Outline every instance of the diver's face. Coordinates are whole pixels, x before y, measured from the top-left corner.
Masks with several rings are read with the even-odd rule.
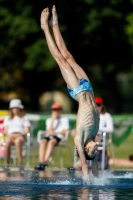
[[[90,150],[88,156],[89,154],[90,158],[94,158],[96,153],[96,150],[94,149],[92,150]]]
[[[90,158],[94,158],[96,154],[97,146],[96,145],[94,146],[90,146],[88,149],[86,146],[85,150],[87,154]]]

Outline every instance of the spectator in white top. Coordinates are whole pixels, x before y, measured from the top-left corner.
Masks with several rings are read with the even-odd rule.
[[[66,133],[69,129],[69,120],[67,117],[63,117],[61,116],[62,110],[62,105],[58,103],[54,103],[53,105],[52,103],[51,110],[52,110],[51,117],[46,120],[46,133],[45,137],[41,140],[39,148],[39,164],[36,166],[35,167],[36,170],[44,170],[47,165],[47,163],[50,157],[51,156],[55,146],[64,138]]]
[[[9,116],[6,116],[4,122],[4,129],[6,148],[5,146],[6,154],[6,165],[4,169],[4,171],[9,171],[10,169],[10,165],[9,167],[10,161],[10,149],[11,145],[15,145],[16,147],[16,151],[18,159],[19,169],[20,171],[24,170],[23,164],[22,153],[22,145],[24,144],[27,133],[30,132],[30,123],[27,117],[24,113],[24,107],[20,99],[13,99],[10,101],[9,108]]]
[[[106,110],[105,106],[103,102],[103,99],[100,97],[95,97],[95,101],[98,107],[100,114],[99,130],[97,135],[96,140],[98,142],[102,141],[103,136],[103,132],[106,132],[107,139],[108,138],[110,133],[111,135],[114,129],[114,126],[113,119],[110,113],[106,112]],[[105,152],[105,169],[108,169],[109,167],[109,156],[107,152],[107,149]],[[98,157],[99,169],[101,165],[102,154],[102,151],[98,151]]]
[[[95,101],[98,107],[100,114],[100,119],[99,128],[98,135],[101,136],[102,136],[103,132],[107,132],[105,133],[110,134],[113,132],[114,128],[113,119],[110,113],[106,112],[106,109],[104,104],[103,103],[103,99],[100,97],[95,97]]]

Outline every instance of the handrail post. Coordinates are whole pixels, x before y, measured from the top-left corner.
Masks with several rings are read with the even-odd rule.
[[[26,167],[30,168],[29,167],[30,163],[29,165],[30,155],[30,133],[27,133],[27,156]]]
[[[106,141],[106,132],[103,132],[103,144],[102,157],[101,170],[102,171],[104,171],[105,161],[105,155]]]

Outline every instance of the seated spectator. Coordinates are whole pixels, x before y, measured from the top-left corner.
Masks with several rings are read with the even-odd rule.
[[[27,117],[24,113],[24,107],[22,104],[20,99],[14,99],[10,101],[9,108],[9,115],[5,117],[4,124],[5,143],[6,144],[5,148],[6,164],[4,171],[6,171],[6,172],[10,170],[10,165],[9,167],[10,161],[10,149],[12,145],[15,145],[16,149],[16,153],[18,158],[19,168],[20,172],[24,170],[22,156],[22,147],[25,142],[25,138],[28,132],[30,132],[30,123]]]
[[[108,139],[110,133],[111,135],[114,129],[113,119],[110,113],[106,112],[106,109],[104,104],[103,103],[103,99],[100,97],[95,97],[95,101],[98,107],[100,113],[100,117],[99,130],[96,138],[96,142],[101,142],[103,137],[103,132],[107,132],[106,133]],[[109,167],[109,157],[107,153],[107,150],[105,153],[105,169],[108,169]],[[99,166],[101,166],[101,163],[102,151],[98,151]]]
[[[95,101],[98,107],[100,114],[100,120],[99,127],[98,136],[102,138],[103,131],[104,132],[106,132],[107,136],[113,132],[114,128],[113,119],[110,113],[107,112],[104,104],[103,103],[103,99],[100,97],[95,97]]]
[[[62,107],[61,104],[57,103],[53,103],[55,104],[52,104],[51,109],[52,110],[51,117],[46,120],[46,135],[42,139],[40,143],[39,150],[39,164],[36,166],[35,167],[36,170],[44,170],[47,165],[47,163],[50,157],[51,156],[55,146],[64,138],[66,133],[69,129],[69,121],[67,117],[62,117],[61,115],[62,111]]]

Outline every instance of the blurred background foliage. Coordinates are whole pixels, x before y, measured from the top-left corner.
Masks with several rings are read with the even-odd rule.
[[[40,27],[40,14],[43,8],[47,7],[51,8],[54,3],[57,8],[59,18],[60,28],[68,49],[72,53],[79,65],[81,65],[87,73],[94,88],[95,96],[102,96],[108,110],[112,113],[129,113],[133,112],[133,58],[133,0],[72,0],[72,4],[67,0],[61,0],[55,1],[49,0],[41,1],[21,0],[17,1],[13,0],[0,0],[0,39],[1,37],[0,47],[0,109],[6,109],[10,99],[17,97],[22,99],[27,110],[32,111],[40,111],[39,103],[39,99],[41,95],[48,91],[52,92],[56,91],[60,91],[68,97],[72,104],[71,109],[72,113],[77,111],[77,103],[68,96],[66,85],[63,79],[56,63],[49,52],[43,32]]]

